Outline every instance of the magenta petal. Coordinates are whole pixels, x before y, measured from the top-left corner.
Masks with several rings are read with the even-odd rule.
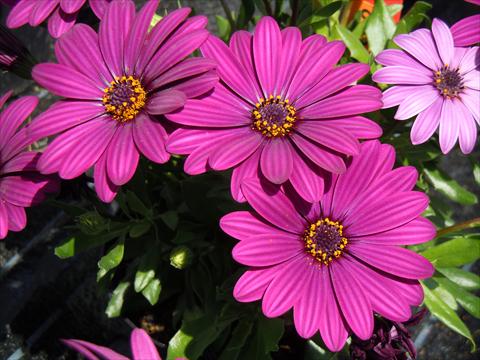
[[[343,129],[336,127],[322,121],[304,121],[299,123],[294,129],[306,137],[327,147],[338,152],[348,155],[356,155],[359,153],[360,145],[357,140]]]
[[[153,342],[150,337],[145,330],[137,328],[131,332],[131,336],[130,341],[133,360],[143,360],[147,359],[152,360],[162,360]]]
[[[203,144],[207,141],[211,139],[212,132],[217,134],[218,130],[209,131],[202,129],[192,129],[188,128],[184,129],[181,128],[176,130],[168,136],[168,141],[166,145],[167,151],[173,154],[189,154],[193,151],[199,146]]]
[[[220,228],[229,235],[239,240],[246,240],[258,234],[267,234],[271,235],[273,233],[283,236],[284,232],[275,227],[272,226],[264,221],[257,214],[247,211],[236,211],[223,216],[220,220]]]
[[[158,121],[143,113],[136,117],[133,127],[133,137],[138,150],[151,161],[162,164],[168,161],[170,157],[166,151],[165,146],[168,136],[162,124]]]
[[[322,270],[318,269],[314,273],[310,280],[310,283],[305,283],[306,288],[304,294],[294,305],[294,321],[295,327],[299,335],[304,338],[307,339],[313,336],[318,330],[322,314],[325,307],[323,303],[325,302],[325,290],[323,287],[323,282],[320,276],[323,276]]]
[[[417,145],[425,142],[431,137],[438,127],[440,122],[440,118],[442,107],[444,101],[442,97],[438,97],[436,101],[429,107],[420,113],[417,117],[412,127],[411,134],[411,138],[412,144]]]
[[[447,24],[440,20],[435,18],[432,23],[432,33],[440,56],[444,64],[450,64],[452,60],[454,51],[454,44],[452,35],[450,29]]]
[[[86,1],[87,0],[60,0],[60,6],[64,12],[69,13],[73,13],[78,11],[83,6]]]
[[[454,41],[454,45],[459,47],[462,46],[470,46],[480,42],[480,31],[478,31],[480,24],[480,14],[470,16],[460,20],[456,23],[450,28]]]
[[[400,322],[408,320],[411,316],[411,311],[409,305],[395,287],[391,286],[385,277],[356,261],[353,258],[352,261],[345,261],[341,263],[347,269],[349,273],[361,286],[369,300],[373,311],[391,320]]]
[[[349,334],[347,331],[345,322],[341,314],[341,311],[337,302],[329,274],[328,269],[322,268],[323,273],[322,278],[318,281],[322,281],[324,292],[323,296],[324,306],[319,327],[320,332],[322,339],[329,350],[335,352],[340,351],[344,346]]]
[[[419,216],[428,206],[429,199],[424,193],[413,191],[398,193],[381,198],[356,211],[348,214],[343,223],[349,234],[355,236],[366,235],[392,229],[408,222]]]
[[[191,175],[195,175],[199,174],[204,173],[208,170],[208,157],[211,144],[207,143],[198,147],[189,155],[184,164],[184,170],[187,174]]]
[[[274,267],[259,269],[252,269],[244,273],[238,280],[233,291],[233,295],[236,300],[240,302],[250,302],[260,300],[263,296],[266,289],[272,280],[282,268],[282,264]]]
[[[368,73],[370,69],[368,65],[357,63],[355,64],[346,64],[333,69],[321,80],[312,88],[294,103],[297,108],[302,108],[322,99],[354,83]]]
[[[13,93],[13,90],[9,90],[1,96],[0,97],[0,109],[2,108],[5,103],[6,103]]]
[[[440,117],[439,133],[440,147],[443,153],[446,154],[454,147],[457,141],[459,133],[459,128],[461,120],[461,116],[457,107],[453,99],[444,99]]]
[[[175,39],[186,34],[193,32],[193,31],[206,28],[208,23],[208,19],[206,16],[202,15],[197,15],[186,19],[175,31],[175,32],[170,40]]]
[[[103,95],[102,89],[92,80],[86,76],[70,67],[61,64],[47,63],[37,64],[33,69],[32,74],[33,79],[43,87],[56,95],[69,98],[90,100],[101,99]]]
[[[68,14],[63,11],[58,7],[53,13],[48,20],[48,30],[51,36],[57,39],[59,38],[74,26],[77,18],[77,13]]]
[[[410,250],[395,246],[380,246],[356,243],[350,246],[349,251],[352,255],[358,258],[374,267],[391,274],[408,279],[423,279],[431,277],[435,270],[431,263],[426,259],[420,255]]]
[[[46,2],[41,2],[37,1],[30,14],[29,19],[29,24],[34,27],[40,25],[54,10],[58,6],[59,0],[53,0]]]
[[[218,65],[217,71],[220,77],[229,87],[251,103],[254,104],[262,95],[258,93],[256,85],[255,87],[256,80],[243,70],[243,66],[242,65],[232,52],[222,40],[212,35],[210,35],[206,42],[202,45],[201,50],[204,57],[214,59]]]
[[[32,11],[36,4],[34,1],[28,0],[19,0],[16,4],[10,11],[6,21],[8,28],[17,28],[27,23],[28,23],[30,15]]]
[[[411,245],[420,244],[432,240],[436,235],[436,228],[429,220],[419,217],[401,226],[388,231],[362,236],[357,239],[356,237],[351,237],[351,240],[356,242],[380,245]]]
[[[330,272],[335,293],[337,299],[342,313],[351,329],[360,339],[365,340],[369,339],[372,335],[374,322],[372,308],[369,299],[360,285],[358,281],[351,281],[355,274],[354,270],[349,267],[346,261],[338,261],[330,267]]]
[[[395,119],[400,120],[405,120],[410,118],[416,115],[430,106],[439,98],[441,97],[437,89],[430,85],[416,87],[401,103],[394,117]]]
[[[289,180],[296,192],[305,200],[311,203],[318,202],[323,195],[324,189],[324,179],[325,174],[315,165],[311,163],[298,154],[299,155],[294,155],[293,168],[292,173]]]
[[[93,344],[85,341],[73,339],[67,340],[62,340],[63,343],[75,350],[79,352],[90,360],[99,360],[95,355],[99,356],[103,359],[128,360],[128,358],[105,347]]]
[[[300,30],[296,27],[287,27],[281,31],[282,39],[282,53],[279,60],[278,69],[276,76],[276,82],[275,89],[276,94],[280,94],[281,96],[285,96],[289,86],[289,82],[295,72],[302,44],[302,35]]]
[[[390,66],[378,70],[373,74],[372,78],[375,82],[389,84],[421,85],[428,84],[432,83],[432,74],[427,71],[421,71],[415,68],[411,68],[403,66]]]
[[[124,50],[124,65],[126,74],[133,74],[138,58],[148,34],[148,29],[159,3],[159,0],[151,0],[146,3],[134,18],[132,25],[129,31]]]
[[[160,115],[173,112],[184,106],[186,100],[186,96],[183,92],[176,90],[171,90],[166,90],[154,93],[148,100],[146,107],[146,110],[149,114]]]
[[[6,201],[16,206],[27,207],[38,204],[45,199],[45,194],[48,190],[53,189],[54,183],[51,183],[50,179],[40,175],[14,175],[5,177],[0,179],[0,196]]]
[[[381,136],[383,131],[381,127],[375,122],[367,118],[360,116],[352,116],[354,117],[343,118],[331,120],[322,120],[322,123],[329,126],[334,127],[352,135],[353,137],[361,139],[375,139]]]
[[[135,145],[133,135],[133,124],[127,123],[119,126],[115,134],[106,151],[108,151],[107,158],[107,171],[109,179],[116,185],[123,185],[129,181],[133,176],[136,170],[139,159],[139,153]]]
[[[244,179],[251,178],[258,178],[259,172],[260,157],[263,149],[260,146],[254,153],[240,164],[233,169],[231,180],[231,193],[234,200],[238,202],[245,202],[246,200],[241,190],[241,184]]]
[[[280,316],[292,308],[296,301],[303,296],[306,286],[310,281],[313,274],[313,266],[311,266],[311,260],[307,258],[302,254],[288,261],[283,268],[275,277],[268,286],[263,298],[262,305],[262,310],[265,315],[270,318]]]
[[[106,163],[107,154],[105,151],[103,154],[94,165],[94,179],[95,189],[97,194],[101,201],[108,203],[112,202],[116,195],[119,187],[113,184],[109,179],[107,174]]]
[[[2,199],[0,202],[0,239],[4,239],[7,236],[9,228],[9,222],[7,210],[5,204],[5,203]]]
[[[0,151],[11,139],[25,120],[29,117],[36,107],[38,103],[38,98],[34,96],[24,96],[10,103],[0,114],[0,133],[2,134],[0,138]]]
[[[107,9],[108,5],[111,0],[89,0],[89,4],[92,10],[97,17],[98,19],[102,19],[104,16]]]
[[[135,15],[135,7],[133,1],[112,1],[107,8],[99,27],[99,40],[100,48],[106,63],[112,73],[113,76],[121,76],[123,73],[123,66],[124,46],[130,27]]]
[[[22,152],[10,159],[1,166],[0,171],[0,175],[3,174],[26,171],[36,171],[36,167],[38,159],[41,155],[39,152],[35,152],[31,151],[32,152]]]
[[[108,87],[113,78],[106,65],[102,57],[98,43],[98,34],[90,27],[83,24],[77,24],[67,33],[58,40],[55,45],[55,53],[60,64],[66,65],[89,77],[100,87]]]
[[[253,56],[257,75],[263,90],[265,97],[267,97],[275,92],[275,84],[278,68],[278,62],[282,49],[282,38],[279,26],[273,18],[268,16],[266,16],[261,18],[256,27],[253,39]]]
[[[399,288],[398,292],[401,293],[403,298],[410,304],[414,306],[418,306],[422,304],[424,296],[423,289],[419,281],[408,280],[395,277],[394,280],[395,287]]]
[[[263,136],[259,133],[253,131],[247,127],[243,127],[232,130],[230,134],[220,139],[219,138],[217,143],[211,144],[215,147],[211,151],[209,157],[209,165],[216,170],[225,170],[234,166],[245,160],[247,158],[260,146],[263,140]]]
[[[273,224],[289,232],[296,234],[301,234],[305,230],[306,224],[304,219],[299,215],[291,201],[286,195],[271,184],[260,184],[258,180],[254,179],[246,179],[242,185],[242,190],[249,203],[260,215]]]
[[[343,173],[347,170],[343,159],[339,156],[318,145],[298,134],[294,134],[290,136],[291,139],[301,152],[304,154],[317,165],[326,170],[333,173]]]
[[[195,98],[205,94],[213,89],[218,82],[219,78],[215,70],[210,70],[210,71],[181,82],[173,86],[171,90],[177,90],[183,92],[187,98]]]
[[[17,206],[6,202],[4,203],[8,218],[8,226],[9,230],[14,231],[21,231],[26,227],[27,221],[25,210],[23,207]]]
[[[275,184],[281,184],[288,180],[293,168],[293,152],[295,151],[288,140],[280,139],[271,139],[263,148],[260,165],[263,175],[270,181]]]
[[[238,243],[232,250],[232,257],[239,263],[249,266],[270,266],[278,264],[288,260],[295,256],[304,250],[304,244],[299,235],[276,232],[272,234],[259,234],[253,235],[247,239]],[[282,251],[275,251],[280,249]]]

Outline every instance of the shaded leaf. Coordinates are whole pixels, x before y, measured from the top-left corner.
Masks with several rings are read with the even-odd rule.
[[[454,299],[469,313],[476,318],[480,318],[480,298],[472,294],[459,286],[448,279],[444,277],[434,277],[433,279],[444,289],[449,292]]]
[[[238,324],[233,332],[229,342],[228,342],[219,359],[220,360],[235,360],[238,358],[241,351],[246,342],[248,337],[251,333],[254,323],[250,320],[241,320]]]
[[[468,290],[476,290],[480,289],[480,276],[471,272],[453,267],[451,268],[437,268],[437,270],[457,285],[462,287]]]
[[[440,192],[450,199],[463,205],[472,205],[478,202],[477,196],[469,191],[463,188],[460,184],[438,169],[423,169],[428,179],[436,190]]]
[[[460,237],[442,243],[427,249],[420,253],[433,263],[435,267],[443,268],[448,267],[455,267],[474,262],[476,260],[480,257],[480,241],[477,239]]]
[[[124,299],[126,292],[130,285],[130,282],[121,282],[112,293],[112,296],[107,306],[105,313],[109,318],[118,317],[121,313],[122,308],[124,303]]]
[[[162,288],[161,283],[159,279],[152,279],[148,284],[142,291],[142,295],[148,300],[151,305],[155,305],[158,301],[161,291]]]

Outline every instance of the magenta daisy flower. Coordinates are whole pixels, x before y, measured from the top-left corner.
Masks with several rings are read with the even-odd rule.
[[[396,85],[383,93],[384,108],[400,105],[394,117],[398,120],[406,120],[418,114],[411,131],[411,140],[414,145],[426,142],[439,127],[440,146],[443,153],[448,153],[459,139],[460,147],[463,153],[468,154],[474,149],[477,136],[477,128],[475,121],[480,125],[480,76],[479,47],[464,48],[454,47],[451,31],[445,23],[435,18],[431,30],[421,29],[406,35],[400,35],[394,38],[395,43],[404,50],[388,49],[376,56],[376,61],[385,66],[374,74],[373,78],[376,82]]]
[[[463,19],[454,24],[451,28],[452,35],[454,40],[454,45],[459,47],[468,46],[474,45],[480,43],[480,13]],[[466,1],[480,6],[480,0],[464,0]]]
[[[114,1],[108,6],[104,19],[100,22],[99,34],[86,25],[78,24],[56,43],[55,50],[59,63],[38,64],[31,73],[36,81],[51,92],[67,99],[58,102],[36,119],[29,127],[29,135],[34,139],[60,133],[48,147],[39,161],[39,169],[46,174],[57,172],[63,179],[73,179],[94,165],[94,176],[97,193],[102,200],[108,202],[113,199],[119,187],[129,181],[135,173],[140,154],[157,163],[168,162],[169,156],[165,149],[167,134],[162,124],[163,114],[180,109],[184,104],[186,99],[198,96],[210,90],[218,80],[214,70],[214,61],[202,58],[187,58],[207,39],[206,18],[198,16],[187,19],[190,9],[185,8],[174,11],[167,15],[149,32],[149,26],[159,1],[148,1],[137,15],[132,1]]]
[[[10,28],[18,28],[28,23],[32,27],[38,26],[48,19],[48,31],[53,38],[58,38],[74,26],[79,11],[87,0],[50,0],[46,1],[34,0],[14,0],[8,2],[12,7],[7,19],[7,26]],[[98,2],[102,3],[106,0],[91,0],[90,4]]]
[[[250,267],[240,278],[234,287],[234,297],[241,302],[250,302],[262,299],[262,311],[268,317],[278,317],[293,308],[294,324],[300,336],[309,338],[319,331],[327,347],[333,351],[340,351],[351,331],[363,340],[371,338],[374,321],[373,312],[394,321],[407,321],[411,315],[410,305],[419,305],[423,298],[423,292],[418,280],[430,277],[435,269],[425,258],[401,246],[426,242],[435,236],[435,227],[420,215],[428,205],[428,197],[420,192],[412,191],[417,179],[417,173],[414,167],[392,168],[395,161],[394,149],[389,145],[382,145],[377,141],[369,141],[360,145],[359,154],[353,157],[345,174],[333,176],[332,182],[321,201],[308,206],[300,198],[268,185],[260,186],[256,179],[247,179],[242,185],[243,193],[255,211],[241,211],[228,214],[221,219],[220,226],[227,233],[240,241],[232,251],[234,260]]]
[[[299,28],[291,27],[281,30],[273,18],[264,16],[259,22],[254,35],[244,31],[234,32],[229,46],[212,34],[201,49],[204,56],[216,60],[219,65],[217,70],[221,81],[212,93],[201,99],[187,101],[182,111],[167,115],[168,119],[183,126],[171,135],[166,148],[172,153],[189,155],[185,165],[185,171],[190,174],[202,173],[209,169],[222,170],[233,168],[231,187],[232,195],[236,201],[244,201],[240,185],[244,178],[252,177],[259,173],[272,183],[282,184],[288,181],[305,200],[318,202],[324,191],[323,173],[341,173],[345,171],[345,156],[359,154],[359,139],[375,138],[381,135],[381,128],[374,122],[357,114],[378,110],[381,106],[381,93],[375,87],[363,85],[352,85],[370,71],[367,64],[347,64],[335,67],[345,50],[344,43],[337,41],[328,43],[323,36],[314,35],[303,40]]]
[[[29,143],[22,124],[28,118],[35,108],[38,102],[37,98],[33,96],[27,96],[14,101],[0,112],[0,228],[0,239],[4,239],[9,231],[22,231],[26,225],[26,217],[25,208],[35,205],[44,200],[47,194],[55,192],[58,186],[57,178],[41,175],[37,171],[36,166],[40,153],[24,150]],[[11,95],[11,91],[0,97],[0,110]]]

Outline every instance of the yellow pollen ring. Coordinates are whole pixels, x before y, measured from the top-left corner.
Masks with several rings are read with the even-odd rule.
[[[140,81],[132,76],[124,76],[120,77],[115,77],[115,80],[111,81],[109,87],[105,88],[102,102],[106,110],[114,120],[121,122],[126,122],[134,119],[139,112],[145,105],[147,94],[142,86]],[[118,91],[121,91],[120,97],[116,95]]]
[[[290,104],[288,99],[282,100],[281,96],[276,96],[270,95],[267,99],[261,98],[259,99],[251,113],[252,121],[252,129],[259,131],[265,136],[270,138],[273,137],[285,136],[289,134],[297,119],[296,108]],[[285,117],[281,123],[275,123],[272,118],[273,117],[268,118],[265,116],[265,112],[272,104],[284,109]]]

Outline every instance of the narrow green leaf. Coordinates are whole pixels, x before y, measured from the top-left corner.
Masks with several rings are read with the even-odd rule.
[[[436,277],[432,278],[441,286],[439,287],[442,288],[449,292],[454,299],[469,313],[476,318],[480,318],[480,298],[470,293],[448,279],[443,277]]]
[[[122,306],[123,308],[124,299],[126,292],[130,285],[130,282],[121,282],[112,293],[112,296],[107,306],[105,313],[110,318],[117,317],[121,314]]]
[[[473,173],[476,184],[480,186],[480,164],[478,163],[474,163],[473,166]]]
[[[239,322],[232,334],[230,340],[225,347],[219,359],[220,360],[235,360],[238,358],[241,351],[246,342],[248,337],[251,333],[254,324],[251,320],[247,319]]]
[[[98,263],[98,267],[103,270],[107,272],[116,267],[120,264],[123,258],[124,252],[124,243],[122,240],[109,250],[108,253],[101,258]]]
[[[246,348],[241,357],[242,360],[253,359],[263,359],[270,358],[269,354],[274,351],[278,351],[278,343],[284,332],[284,321],[280,319],[270,319],[260,316],[257,322],[256,327],[255,335]]]
[[[159,252],[154,250],[155,251],[150,251],[143,255],[141,259],[135,275],[134,285],[134,289],[137,293],[143,290],[148,284],[155,276],[157,263],[159,256]]]
[[[165,223],[165,225],[172,230],[175,230],[177,227],[179,219],[178,214],[175,210],[170,210],[163,213],[159,216],[161,220]]]
[[[162,286],[161,288],[161,283],[159,279],[152,279],[148,284],[142,291],[142,295],[148,300],[151,305],[155,305],[158,301],[161,292]]]
[[[431,247],[420,253],[433,263],[435,267],[441,268],[450,267],[455,267],[474,262],[476,260],[480,258],[480,241],[477,239],[460,237],[442,243],[436,246]]]
[[[150,213],[150,211],[148,208],[140,199],[135,193],[129,190],[126,193],[126,197],[129,208],[135,212],[142,215],[146,217],[148,217]]]
[[[480,276],[471,272],[465,270],[452,267],[453,268],[437,268],[437,270],[457,285],[462,287],[468,290],[476,290],[480,289]]]
[[[396,26],[385,4],[384,0],[376,0],[373,12],[368,16],[365,32],[367,36],[370,49],[375,56],[384,49],[388,40],[392,38],[395,32]]]
[[[452,309],[452,310],[457,311],[459,308],[456,300],[454,295],[449,291],[443,287],[442,286],[438,286],[431,290],[435,295]]]
[[[237,18],[237,28],[240,29],[245,28],[252,19],[255,11],[255,5],[253,0],[241,0],[241,4],[238,17]]]
[[[478,201],[477,196],[469,191],[463,188],[460,184],[438,169],[429,169],[425,168],[424,171],[428,179],[436,190],[440,192],[450,199],[463,205],[475,205]]]
[[[465,324],[455,312],[446,304],[440,299],[426,286],[422,284],[424,290],[425,296],[425,303],[428,308],[433,315],[454,331],[458,333],[471,341],[473,350],[477,347],[476,346],[470,331]]]
[[[341,9],[342,5],[343,5],[343,1],[335,1],[323,7],[318,10],[316,10],[312,16],[304,21],[304,25],[306,23],[313,24],[320,21],[332,16],[334,14]]]
[[[334,28],[334,32],[336,32],[336,36],[342,40],[343,40],[350,52],[352,57],[357,60],[364,63],[369,63],[370,55],[367,50],[359,39],[349,30],[345,27],[341,25],[338,25]]]
[[[433,7],[430,3],[423,1],[417,1],[403,17],[397,26],[397,31],[396,29],[395,35],[411,32],[415,28],[428,18],[426,14]]]
[[[151,227],[151,223],[148,221],[143,221],[135,224],[130,228],[129,235],[132,238],[138,238],[147,233],[148,233]]]

